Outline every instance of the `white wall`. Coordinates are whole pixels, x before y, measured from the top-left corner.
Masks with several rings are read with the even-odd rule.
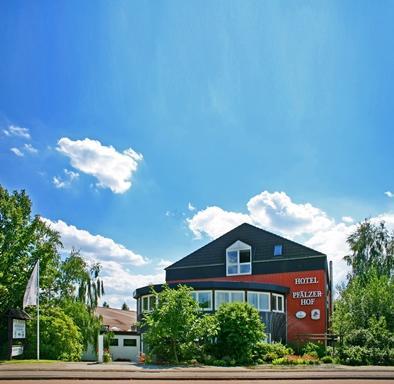
[[[116,361],[118,359],[127,359],[133,361],[137,361],[138,359],[140,344],[140,337],[137,335],[115,335],[113,339],[118,339],[118,346],[110,346],[110,352],[112,356],[113,361]],[[131,339],[136,340],[136,346],[124,346],[124,339]]]

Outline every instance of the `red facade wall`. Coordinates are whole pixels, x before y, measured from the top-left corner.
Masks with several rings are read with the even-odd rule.
[[[306,334],[321,334],[326,332],[326,326],[327,322],[326,313],[326,299],[327,295],[326,286],[326,274],[324,270],[313,270],[315,271],[295,272],[291,272],[272,274],[233,276],[213,278],[176,281],[168,281],[168,283],[176,283],[196,281],[227,281],[269,283],[288,287],[290,290],[286,300],[287,304],[287,320],[288,326],[287,335],[288,341],[296,341],[299,335]],[[320,319],[314,321],[311,317],[311,311],[317,308],[320,312]],[[295,314],[300,311],[306,312],[306,317],[302,319],[298,319]],[[305,281],[296,280],[297,279],[311,278],[309,283]],[[302,301],[303,299],[308,300],[313,300],[313,303]]]

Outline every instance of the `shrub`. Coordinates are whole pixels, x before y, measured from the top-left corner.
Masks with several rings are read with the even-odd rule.
[[[258,360],[260,360],[264,363],[265,362],[270,362],[276,359],[284,357],[284,356],[293,354],[294,352],[292,349],[280,343],[257,342],[254,348],[253,360],[261,364]]]
[[[308,358],[307,354],[306,357],[302,357],[295,355],[289,355],[284,357],[273,360],[272,363],[274,365],[310,365],[318,363],[318,361],[314,359]]]
[[[259,341],[265,338],[264,329],[264,325],[260,318],[259,313],[254,307],[247,303],[240,303],[236,302],[221,305],[215,315],[218,324],[217,341],[215,348],[216,356],[222,356],[224,350],[226,355],[240,364],[244,363],[248,363],[252,361],[254,348]]]
[[[349,346],[341,349],[339,352],[340,359],[342,363],[350,365],[365,365],[369,363],[369,352],[367,348],[359,346]]]
[[[303,346],[301,351],[303,355],[304,354],[315,354],[320,358],[326,355],[326,349],[324,345],[325,344],[319,343],[308,342]]]
[[[321,358],[321,362],[325,364],[329,364],[334,363],[334,361],[332,357],[330,356],[324,356]]]
[[[110,351],[104,351],[103,358],[103,362],[106,363],[110,362],[112,361],[112,357],[110,353],[108,352]]]
[[[76,361],[80,359],[83,351],[83,338],[78,328],[70,317],[65,314],[61,308],[57,307],[48,307],[42,306],[40,320],[40,356],[44,359],[48,359],[70,361]],[[35,314],[32,310],[29,316],[33,316],[33,320],[27,322],[28,332],[30,336],[29,341],[29,345],[26,352],[26,357],[31,358],[36,358],[36,319]]]

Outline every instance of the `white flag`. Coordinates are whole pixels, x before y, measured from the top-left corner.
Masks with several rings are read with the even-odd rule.
[[[23,299],[23,309],[28,306],[31,305],[36,306],[37,304],[38,282],[38,268],[39,262],[37,262],[33,270],[29,280],[27,284]]]

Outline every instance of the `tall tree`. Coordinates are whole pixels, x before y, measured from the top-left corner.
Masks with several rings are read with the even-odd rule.
[[[52,230],[38,215],[31,217],[31,202],[25,191],[10,193],[0,185],[0,306],[0,313],[14,307],[20,307],[27,281],[36,262],[40,259],[40,277],[41,287],[49,292],[56,277],[56,271],[60,260],[57,248],[61,246],[60,236],[57,232]]]
[[[373,224],[370,220],[366,220],[359,224],[355,232],[349,236],[347,241],[352,252],[344,258],[348,264],[352,267],[351,277],[358,276],[364,276],[372,266],[379,274],[389,276],[393,275],[394,271],[394,234],[387,229],[384,222],[381,222],[377,225]]]
[[[127,310],[128,312],[129,308],[126,302],[124,302],[121,309],[123,310]]]

